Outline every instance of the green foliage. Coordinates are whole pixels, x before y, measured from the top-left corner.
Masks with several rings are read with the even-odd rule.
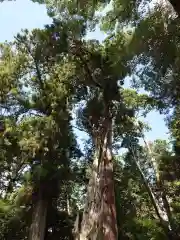
[[[96,134],[101,128],[104,120],[107,104],[113,121],[113,146],[114,158],[119,157],[120,161],[115,160],[115,185],[117,216],[119,239],[166,239],[168,234],[159,219],[138,169],[129,145],[134,146],[136,159],[158,203],[163,192],[168,200],[174,229],[179,237],[180,212],[179,193],[180,171],[179,158],[180,152],[179,103],[180,97],[179,92],[179,19],[174,17],[170,8],[157,5],[148,12],[147,6],[150,1],[115,0],[107,7],[110,1],[77,1],[33,0],[42,4],[46,4],[48,13],[53,19],[53,24],[47,25],[43,29],[25,30],[18,34],[13,42],[1,44],[0,69],[0,184],[0,239],[27,239],[28,231],[32,221],[33,211],[39,192],[48,203],[47,218],[45,233],[45,239],[73,239],[72,229],[77,211],[83,210],[85,195],[88,179],[88,170],[96,149]],[[143,130],[148,128],[137,119],[140,114],[145,116],[152,110],[166,110],[174,107],[173,115],[167,119],[173,140],[173,150],[171,150],[167,142],[158,140],[151,145],[152,151],[151,157],[146,148],[139,145],[139,140],[142,136],[137,123],[141,124]],[[101,25],[101,29],[109,35],[102,44],[95,40],[85,40],[86,32],[98,23]],[[79,145],[79,140],[74,133],[73,125],[88,134],[85,149],[82,153]],[[157,173],[153,168],[151,161],[152,156],[155,160],[161,180],[161,189],[157,190],[159,186],[156,177]],[[134,86],[138,90],[122,88],[128,77],[132,77]],[[119,151],[121,147],[129,150],[123,157],[119,156]],[[142,86],[149,94],[141,94],[137,93]],[[106,10],[99,22],[97,15],[103,12],[107,6]]]
[[[116,199],[117,217],[119,229],[119,239],[162,239],[166,239],[166,237],[156,218],[154,218],[155,214],[149,198],[147,192],[144,187],[139,174],[135,166],[131,160],[131,156],[129,154],[124,158],[125,165],[123,166],[118,162],[115,168],[115,183]]]

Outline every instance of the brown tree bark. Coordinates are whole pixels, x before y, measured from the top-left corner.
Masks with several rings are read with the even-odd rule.
[[[107,130],[106,135],[104,139],[103,156],[103,158],[100,164],[100,184],[102,200],[101,204],[102,212],[102,216],[101,214],[102,220],[103,236],[103,240],[107,240],[109,239],[113,240],[117,239],[116,211],[115,202],[114,184],[113,171],[113,167],[112,146],[112,121],[108,116],[107,119],[106,126]]]
[[[103,127],[94,138],[96,149],[96,156],[95,156],[90,175],[91,175],[89,182],[88,189],[87,198],[82,220],[80,234],[76,239],[85,240],[118,240],[116,217],[115,199],[114,186],[113,171],[112,150],[112,119],[110,119],[109,114],[105,114],[105,118],[103,122]]]
[[[42,198],[41,194],[39,193],[38,199],[34,206],[33,213],[32,221],[30,229],[29,240],[44,240],[45,235],[46,223],[47,210],[48,204],[46,200]]]

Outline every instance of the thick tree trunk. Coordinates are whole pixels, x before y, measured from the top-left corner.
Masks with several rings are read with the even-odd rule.
[[[84,210],[80,233],[76,239],[85,240],[118,240],[117,231],[115,200],[114,185],[113,172],[112,151],[111,147],[112,143],[112,121],[110,118],[106,117],[103,124],[103,131],[102,135],[96,136],[95,143],[96,141],[96,155],[92,166],[88,188],[86,205]],[[100,145],[98,142],[97,138],[101,138]]]
[[[101,160],[100,167],[100,182],[102,201],[101,206],[102,210],[101,221],[102,219],[103,235],[103,240],[109,240],[107,239],[113,240],[117,239],[117,228],[116,217],[115,198],[113,168],[112,147],[112,120],[108,119],[107,126],[107,134],[104,140],[104,144],[103,155],[104,158],[102,162]]]
[[[32,223],[30,229],[29,240],[44,240],[45,235],[46,223],[47,209],[48,205],[47,201],[42,198],[40,194],[39,193],[39,197],[36,203],[35,204],[33,212]]]
[[[101,202],[100,183],[98,173],[98,156],[95,156],[95,158],[91,169],[90,176],[91,176],[89,181],[87,193],[87,197],[85,206],[81,225],[80,234],[77,238],[79,240],[93,239],[94,240],[98,239],[98,235],[100,234],[100,230],[98,225],[100,218]]]

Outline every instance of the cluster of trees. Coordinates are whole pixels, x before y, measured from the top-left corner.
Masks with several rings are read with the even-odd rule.
[[[171,0],[174,8],[167,2],[156,2],[137,0],[90,1],[36,0],[41,4],[46,4],[48,13],[52,18],[52,24],[32,31],[24,30],[17,35],[12,42],[8,42],[0,44],[0,227],[0,239],[5,240],[43,240],[70,239],[110,240],[180,239],[180,202],[179,198],[180,188],[180,109],[179,105],[180,97],[180,21],[178,15],[178,2]],[[171,138],[169,143],[165,140],[157,140],[151,143],[146,140],[145,133],[149,128],[140,118],[155,110],[165,114]],[[96,40],[86,40],[87,32],[98,26],[107,34],[105,40],[101,43]],[[84,143],[80,142],[78,136],[82,131],[86,136]],[[131,80],[131,88],[124,88],[127,77]],[[143,88],[146,93],[138,93]]]

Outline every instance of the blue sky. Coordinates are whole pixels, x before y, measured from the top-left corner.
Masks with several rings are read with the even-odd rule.
[[[0,42],[4,42],[5,40],[9,41],[13,40],[13,36],[17,34],[20,30],[26,28],[30,30],[34,28],[42,28],[46,24],[50,23],[51,19],[47,16],[45,7],[41,5],[32,2],[28,0],[22,0],[10,1],[4,0],[6,1],[0,4]],[[158,138],[167,139],[168,135],[167,134],[168,131],[163,120],[163,116],[155,112],[151,112],[145,120],[152,126],[152,130],[146,134],[148,140],[153,140]],[[97,29],[95,32],[88,35],[88,38],[96,38],[102,41],[103,35]]]

